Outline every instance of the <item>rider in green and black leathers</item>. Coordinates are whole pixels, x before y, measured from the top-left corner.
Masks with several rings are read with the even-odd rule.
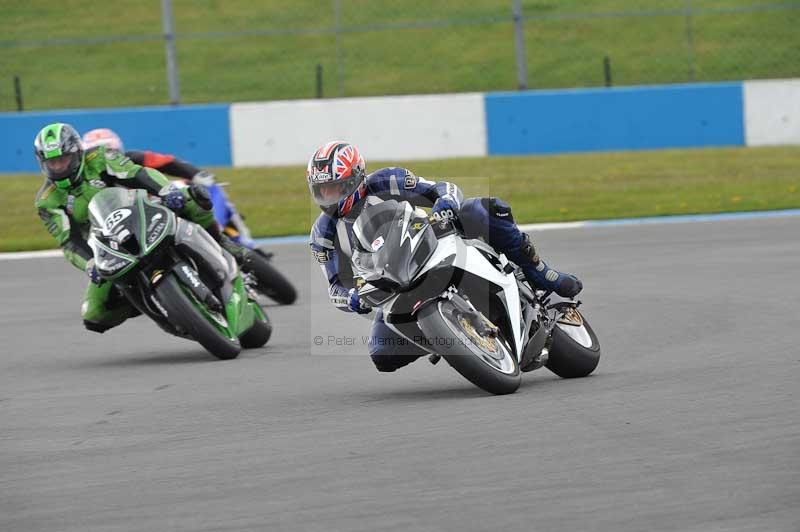
[[[207,190],[200,186],[191,186],[181,189],[177,188],[158,171],[137,165],[122,154],[100,147],[84,152],[78,132],[68,124],[56,123],[44,127],[37,135],[34,142],[34,151],[46,180],[36,196],[35,205],[46,228],[62,248],[68,261],[86,272],[91,280],[86,292],[82,308],[82,316],[87,329],[98,332],[103,332],[138,314],[137,310],[113,289],[113,284],[102,280],[98,275],[87,240],[89,227],[88,204],[97,192],[108,186],[117,186],[147,190],[151,194],[160,196],[164,205],[174,210],[177,214],[199,224],[220,242],[220,230],[214,219]],[[237,257],[237,249],[232,249],[233,254]],[[227,248],[229,243],[221,242]]]

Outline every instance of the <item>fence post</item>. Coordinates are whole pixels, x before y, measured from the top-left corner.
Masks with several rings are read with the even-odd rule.
[[[521,0],[513,0],[512,10],[513,16],[517,72],[518,86],[519,90],[527,90],[527,66],[525,44],[523,29],[524,23],[522,17],[522,13]]]
[[[611,87],[613,83],[612,80],[611,64],[609,56],[605,56],[603,62],[604,66],[604,70],[605,86],[607,87]]]
[[[17,107],[17,111],[23,111],[23,102],[21,86],[21,81],[19,75],[14,75],[14,83],[15,95]]]
[[[162,25],[165,43],[167,73],[169,90],[170,103],[176,105],[180,103],[180,95],[178,71],[177,58],[175,44],[174,19],[173,20],[172,0],[161,0],[162,14]]]
[[[321,63],[316,64],[316,97],[319,99],[323,98],[323,67]]]
[[[685,27],[687,43],[687,50],[688,72],[689,80],[693,82],[695,81],[695,67],[693,35],[693,9],[692,0],[686,0],[685,21]]]
[[[344,97],[343,64],[341,41],[341,0],[333,0],[333,4],[335,25],[335,37],[337,80],[337,97]]]

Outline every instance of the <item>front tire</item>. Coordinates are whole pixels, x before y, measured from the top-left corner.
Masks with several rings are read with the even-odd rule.
[[[493,339],[496,343],[494,349],[502,350],[493,355],[470,340],[469,333],[458,325],[459,321],[456,315],[458,311],[452,302],[439,300],[421,309],[418,319],[418,325],[424,334],[430,346],[434,347],[433,351],[440,355],[459,373],[473,384],[490,393],[497,395],[512,394],[519,388],[521,381],[521,374],[516,358],[499,339]]]
[[[578,311],[572,311],[579,316],[580,325],[558,323],[553,329],[551,346],[548,360],[546,367],[561,378],[579,378],[587,376],[593,372],[599,363],[601,353],[599,342],[595,333],[587,321]],[[575,320],[569,320],[575,324]]]
[[[167,312],[167,319],[188,333],[209,352],[216,357],[223,360],[233,359],[237,357],[241,350],[238,340],[228,338],[209,322],[190,300],[172,273],[164,276],[155,288],[156,297]]]
[[[282,305],[289,305],[295,302],[297,297],[297,293],[294,287],[289,280],[274,267],[268,259],[257,250],[252,250],[245,259],[242,269],[247,272],[253,273],[258,281],[257,290]]]

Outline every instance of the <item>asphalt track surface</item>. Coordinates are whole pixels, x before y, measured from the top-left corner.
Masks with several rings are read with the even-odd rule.
[[[280,530],[326,531],[451,531],[800,531],[800,281],[800,217],[758,220],[575,229],[545,232],[534,237],[541,252],[553,265],[582,275],[584,310],[601,339],[604,355],[594,376],[567,382],[542,369],[526,376],[517,394],[494,398],[471,386],[444,363],[433,366],[423,359],[393,374],[376,373],[361,342],[369,323],[329,307],[321,274],[303,245],[275,246],[277,263],[294,279],[303,295],[293,307],[269,307],[276,331],[269,345],[226,362],[216,361],[189,341],[169,337],[141,317],[101,336],[82,330],[78,310],[85,278],[60,259],[0,261],[0,338],[0,531]]]

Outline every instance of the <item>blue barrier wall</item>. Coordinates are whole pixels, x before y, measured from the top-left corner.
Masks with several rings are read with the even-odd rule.
[[[471,128],[470,146],[486,146],[489,155],[500,155],[717,146],[740,146],[745,144],[744,90],[742,82],[725,83],[521,92],[488,94],[469,111],[439,111],[434,120],[443,128],[463,128],[463,124],[478,121],[481,127]],[[99,127],[110,127],[121,135],[128,149],[150,149],[174,154],[201,166],[232,166],[230,104],[94,110],[0,113],[0,172],[38,172],[32,153],[32,142],[37,131],[46,124],[57,121],[69,122],[82,132]],[[308,139],[307,123],[314,123],[314,112],[322,122],[337,108],[353,104],[354,100],[319,100],[312,106],[303,101],[265,105],[264,120],[250,120],[246,136],[252,147],[238,145],[240,160],[253,160],[253,151],[262,150],[268,136],[264,133],[278,116],[287,126],[279,133],[296,144],[312,147],[298,150],[296,164],[304,164],[307,151],[316,145]],[[389,117],[400,108],[393,97],[376,99]],[[358,128],[373,132],[372,115],[354,115]],[[405,143],[405,158],[432,157],[428,144],[418,154]],[[430,96],[402,96],[404,104],[409,99],[430,100]],[[405,114],[396,118],[405,122],[414,122]],[[292,119],[302,114],[306,120]],[[263,164],[275,164],[270,158]],[[441,153],[442,158],[452,153]]]
[[[489,155],[499,155],[690,147],[744,145],[743,85],[738,83],[730,83],[551,91],[531,91],[520,93],[497,93],[486,95],[487,142]]]
[[[0,113],[0,172],[37,172],[39,168],[33,154],[33,141],[36,134],[43,126],[53,122],[68,122],[82,133],[94,128],[107,127],[117,132],[124,141],[126,149],[148,149],[172,154],[201,166],[231,166],[229,112],[229,105],[191,105],[178,107],[150,107],[142,108],[10,113]]]

